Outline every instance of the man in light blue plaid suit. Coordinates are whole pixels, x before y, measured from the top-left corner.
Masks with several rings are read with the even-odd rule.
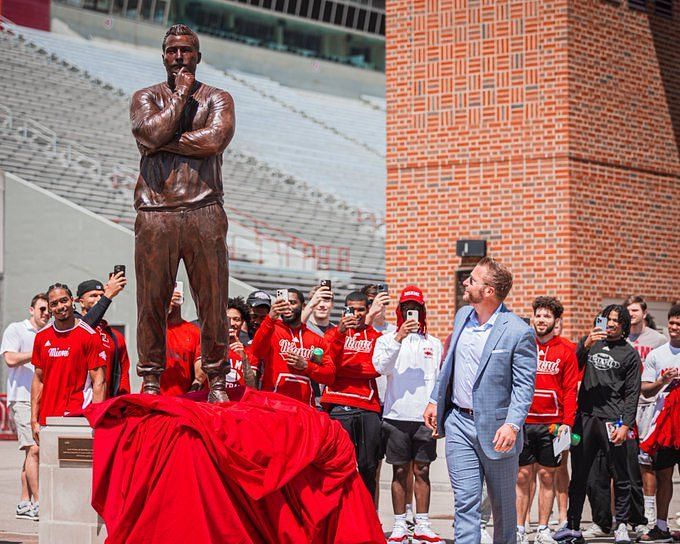
[[[515,486],[518,472],[518,459],[523,446],[522,428],[533,398],[537,359],[536,343],[532,329],[520,318],[508,310],[503,303],[512,286],[512,275],[506,267],[491,258],[483,258],[464,282],[464,300],[468,305],[457,311],[449,350],[429,404],[424,415],[425,422],[438,436],[445,436],[446,455],[449,474],[455,497],[455,544],[479,544],[481,536],[480,508],[482,497],[482,481],[486,480],[494,522],[494,544],[508,544],[516,542]]]

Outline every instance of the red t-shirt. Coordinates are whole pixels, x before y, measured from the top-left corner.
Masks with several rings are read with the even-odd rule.
[[[109,326],[105,320],[102,320],[96,328],[107,356],[106,378],[107,390],[107,398],[113,397],[113,367],[115,360],[120,366],[120,380],[117,393],[118,396],[130,393],[130,362],[127,350],[125,338],[121,332],[114,328]],[[112,338],[111,335],[115,336],[115,344]]]
[[[241,355],[233,350],[229,350],[228,354],[231,368],[226,377],[227,386],[230,387],[236,384],[243,386],[246,386],[244,375],[243,359]],[[249,348],[245,348],[249,361],[252,360],[252,356],[249,351]]]
[[[195,377],[194,368],[194,362],[201,357],[200,342],[200,329],[193,324],[183,320],[178,324],[168,324],[166,338],[166,367],[160,378],[161,395],[178,396],[188,392]]]
[[[43,387],[40,402],[38,418],[40,424],[45,426],[47,417],[67,415],[71,412],[80,410],[92,401],[92,389],[89,371],[107,365],[106,353],[102,345],[99,334],[83,321],[77,320],[76,324],[71,330],[59,331],[51,323],[36,334],[31,362],[34,366],[42,370]]]

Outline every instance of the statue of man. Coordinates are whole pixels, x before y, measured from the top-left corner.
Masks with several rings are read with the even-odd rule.
[[[177,24],[167,31],[162,45],[167,81],[137,91],[132,98],[130,112],[132,131],[141,154],[140,171],[134,197],[137,214],[135,226],[135,260],[138,314],[137,335],[139,360],[136,372],[143,377],[143,393],[160,394],[160,378],[166,362],[166,320],[180,259],[184,261],[201,324],[202,367],[210,384],[209,402],[228,401],[225,385],[225,374],[229,371],[228,346],[228,252],[226,242],[228,223],[223,206],[223,188],[221,174],[222,154],[233,137],[235,123],[233,98],[226,92],[195,80],[195,70],[201,59],[198,37],[188,26]]]

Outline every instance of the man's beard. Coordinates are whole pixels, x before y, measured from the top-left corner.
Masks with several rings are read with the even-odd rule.
[[[542,337],[546,336],[554,331],[555,326],[554,322],[553,325],[549,326],[545,331],[541,333],[537,328],[535,324],[534,327],[537,336]]]
[[[469,291],[465,291],[463,295],[463,299],[465,303],[471,304],[478,303],[482,301],[482,297],[476,298],[473,293]]]
[[[294,324],[300,321],[301,315],[301,311],[303,310],[299,309],[301,310],[293,311],[292,313],[288,318],[284,315],[281,316],[282,321],[287,324]]]

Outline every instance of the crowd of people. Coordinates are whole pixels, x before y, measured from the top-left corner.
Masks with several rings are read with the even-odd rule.
[[[676,387],[680,382],[680,305],[674,304],[668,313],[668,338],[650,326],[645,300],[638,295],[602,309],[589,333],[574,343],[561,335],[564,308],[555,296],[540,296],[533,300],[531,322],[537,355],[533,399],[521,433],[523,441],[515,487],[518,544],[528,543],[528,518],[534,496],[538,495],[538,524],[534,542],[585,542],[585,538],[612,535],[615,542],[631,542],[630,527],[640,542],[671,542],[680,538],[671,533],[668,522],[674,464],[680,463],[680,438],[671,430],[680,413]],[[290,286],[271,294],[261,291],[228,300],[230,369],[227,380],[230,397],[249,387],[283,394],[323,411],[342,425],[354,443],[359,474],[378,506],[381,462],[392,465],[391,498],[395,517],[388,542],[441,543],[428,518],[431,494],[429,468],[437,457],[437,430],[423,415],[435,398],[443,363],[468,340],[449,337],[442,342],[428,331],[427,305],[423,291],[413,284],[405,287],[393,298],[385,284],[367,285],[337,301],[330,281],[323,281],[308,294]],[[27,319],[8,325],[0,349],[8,368],[7,398],[25,458],[21,472],[22,491],[15,515],[33,521],[39,518],[38,466],[40,430],[49,417],[78,413],[90,403],[131,392],[130,363],[124,335],[104,319],[108,308],[127,283],[122,271],[105,282],[87,280],[78,285],[75,297],[69,287],[58,282],[31,299]],[[161,395],[177,396],[207,388],[206,377],[201,368],[201,339],[199,326],[182,318],[183,291],[179,285],[168,304],[166,364],[160,379]],[[490,514],[486,494],[479,513],[479,540],[484,544],[494,541],[487,530]],[[581,532],[581,517],[586,496],[593,512],[593,526]],[[332,309],[340,302],[344,306],[339,322],[331,321]],[[485,334],[489,327],[475,322],[470,334]],[[453,404],[455,409],[472,417],[474,410]],[[481,282],[493,296],[493,278]],[[455,401],[463,398],[456,381]],[[566,463],[571,456],[571,477]]]

